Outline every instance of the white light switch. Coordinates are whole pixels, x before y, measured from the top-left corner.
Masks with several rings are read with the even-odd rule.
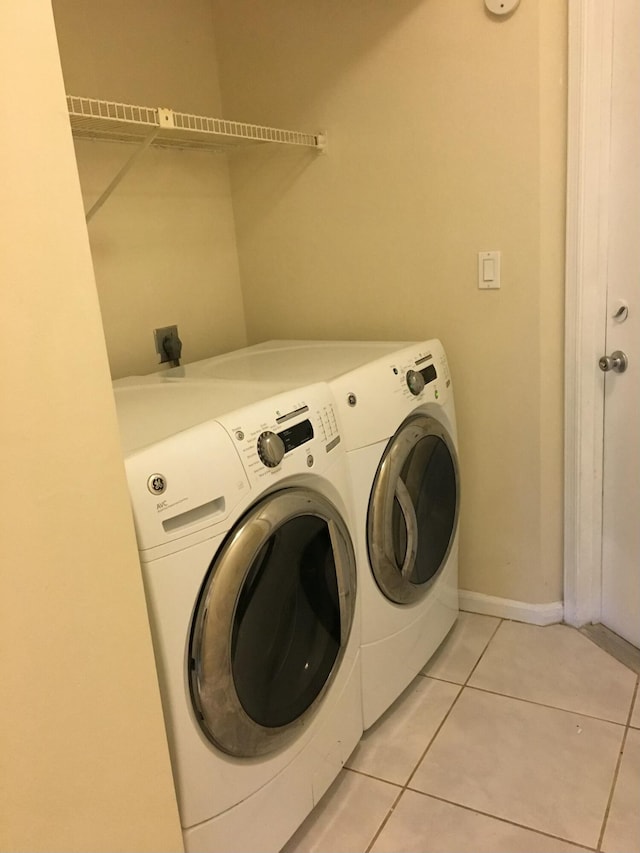
[[[501,253],[498,251],[492,251],[488,252],[478,252],[478,287],[481,289],[496,289],[500,288],[500,257]]]

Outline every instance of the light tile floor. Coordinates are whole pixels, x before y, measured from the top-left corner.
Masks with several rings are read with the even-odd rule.
[[[640,702],[637,676],[574,629],[563,625],[539,627],[463,612],[440,650],[384,716],[364,735],[349,762],[321,802],[284,848],[285,853],[564,853],[588,850],[609,853],[640,853]]]

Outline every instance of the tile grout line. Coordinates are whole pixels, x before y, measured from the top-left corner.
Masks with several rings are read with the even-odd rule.
[[[577,842],[574,840],[555,835],[533,826],[518,823],[510,819],[477,809],[440,796],[435,794],[423,792],[413,788],[408,788],[412,793],[416,793],[465,810],[466,811],[493,819],[520,829],[524,829],[546,837],[572,845],[582,849],[598,853],[598,849],[594,847]]]
[[[407,789],[417,770],[434,741],[448,718],[463,692],[465,687],[484,655],[500,626],[504,620],[500,620],[489,638],[476,662],[465,681],[462,685],[458,685],[460,688],[450,707],[444,716],[417,762],[387,814],[374,834],[369,844],[365,849],[365,853],[370,853],[372,847],[390,819],[402,796]]]
[[[422,671],[418,674],[423,677],[460,687],[459,691],[416,764],[404,785],[357,770],[346,768],[362,776],[376,780],[400,789],[396,798],[365,849],[365,853],[369,853],[393,814],[403,794],[407,791],[432,798],[470,812],[479,814],[525,830],[536,832],[547,837],[599,853],[603,840],[609,813],[618,777],[632,715],[639,691],[640,677],[636,678],[636,685],[626,723],[619,722],[592,715],[531,700],[470,685],[469,681],[480,664],[489,646],[502,624],[514,620],[497,617],[499,621],[483,648],[477,660],[463,683],[436,677]],[[435,794],[422,791],[411,787],[411,781],[466,687],[474,690],[523,702],[552,710],[556,710],[623,727],[624,733],[599,839],[597,847],[580,844],[570,839],[565,839],[537,828],[524,825],[444,798]]]
[[[369,853],[373,845],[383,830],[396,808],[404,792],[404,788],[401,788],[396,798],[389,809],[386,815],[375,832],[371,840],[365,849],[365,853]]]
[[[453,702],[440,723],[417,762],[407,780],[404,786],[404,790],[409,786],[419,767],[427,753],[458,701],[469,681],[483,657],[500,626],[504,620],[501,619],[486,643],[465,681],[460,685],[460,689]]]
[[[597,716],[579,711],[548,704],[517,696],[507,693],[503,693],[474,685],[470,685],[466,684],[465,686],[473,690],[500,697],[507,698],[534,706],[571,714],[592,720],[598,721],[625,728],[628,724],[625,722],[616,721]]]
[[[387,785],[397,788],[402,791],[404,787],[402,783],[395,782],[379,777],[359,769],[343,766],[344,770],[374,781],[379,781]]]
[[[591,719],[609,723],[620,726],[630,726],[630,718],[635,704],[632,700],[631,710],[628,715],[626,723],[612,720],[575,710],[573,710],[521,697],[508,693],[502,693],[498,691],[474,685],[468,683],[473,675],[486,651],[489,644],[494,637],[502,622],[517,622],[517,620],[503,618],[494,631],[476,664],[464,684],[464,686],[493,695],[502,696],[553,710],[563,711],[567,713],[571,713]],[[446,681],[446,679],[435,679],[437,680]],[[603,650],[611,657],[610,653]],[[521,624],[532,624],[530,623],[518,623]]]
[[[631,718],[633,713],[638,694],[638,689],[640,681],[640,677],[637,677],[634,692],[631,703],[616,765],[605,811],[603,818],[601,830],[596,850],[600,851],[603,843],[611,807],[617,783],[629,731]]]
[[[459,685],[460,688],[451,705],[438,726],[421,755],[417,763],[404,784],[391,808],[380,825],[366,849],[364,853],[370,853],[371,848],[383,830],[402,796],[407,789],[420,764],[455,706],[464,689],[464,685]]]
[[[498,624],[489,638],[482,651],[478,659],[464,682],[463,687],[467,687],[469,681],[475,672],[483,658],[490,644],[493,640],[502,624],[506,621],[510,621],[501,618]]]

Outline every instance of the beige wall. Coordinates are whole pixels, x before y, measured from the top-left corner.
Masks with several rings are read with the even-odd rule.
[[[179,851],[182,843],[118,437],[103,337],[64,98],[64,91],[50,6],[40,0],[19,0],[0,4],[0,96],[7,129],[0,139],[3,174],[0,196],[0,310],[4,323],[0,437],[3,485],[0,501],[0,849],[8,851]]]
[[[452,362],[459,416],[464,494],[461,565],[463,587],[532,603],[557,600],[561,593],[562,280],[565,2],[527,0],[510,20],[491,21],[478,0],[352,0],[348,3],[287,0],[215,0],[217,44],[226,114],[231,118],[329,131],[329,152],[325,157],[267,149],[233,157],[233,191],[250,340],[272,337],[443,338]],[[8,361],[0,385],[4,489],[0,510],[0,660],[0,850],[178,850],[181,840],[112,402],[100,307],[114,374],[155,369],[151,328],[178,321],[189,360],[243,343],[244,331],[226,167],[201,154],[154,153],[132,173],[91,225],[92,250],[101,293],[98,305],[64,100],[52,18],[47,3],[23,0],[0,6],[0,98],[15,130],[0,140],[4,168],[0,212],[1,305]],[[67,84],[76,93],[212,113],[219,107],[208,0],[157,4],[91,3],[54,0]],[[119,146],[89,144],[77,147],[87,205],[121,157]],[[487,248],[503,251],[503,289],[489,294],[476,291],[476,253]]]
[[[527,0],[510,19],[492,20],[479,0],[354,0],[350,3],[284,0],[213,0],[223,106],[227,117],[328,132],[329,147],[326,157],[269,150],[233,158],[232,185],[248,332],[251,342],[272,337],[420,339],[438,335],[448,351],[455,381],[463,484],[461,587],[534,604],[560,600],[562,585],[562,374],[566,3],[555,0]],[[482,250],[502,251],[502,290],[486,292],[477,290],[477,253]]]
[[[151,372],[159,366],[154,346],[153,328],[178,323],[185,360],[195,360],[244,345],[246,335],[226,157],[210,153],[153,149],[144,154],[88,225],[112,377]],[[202,115],[220,115],[220,101],[209,0],[164,0],[152,3],[133,3],[123,0],[86,4],[71,0],[54,0],[54,11],[67,93],[148,106],[162,106]],[[85,209],[90,207],[135,149],[128,145],[80,141],[75,143]]]

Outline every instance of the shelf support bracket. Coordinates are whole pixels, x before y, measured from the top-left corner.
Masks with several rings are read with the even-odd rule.
[[[142,154],[147,150],[154,140],[157,135],[160,128],[154,128],[144,139],[142,143],[128,159],[103,192],[86,213],[86,222],[88,223],[117,187],[121,181],[134,165]]]

